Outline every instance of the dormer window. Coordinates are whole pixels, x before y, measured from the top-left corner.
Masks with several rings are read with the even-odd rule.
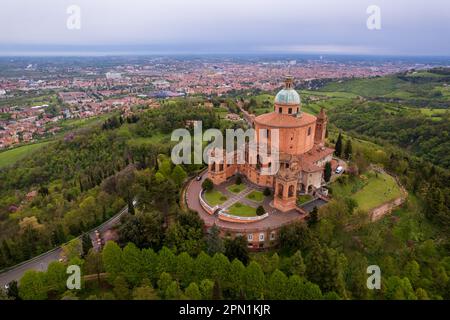
[[[282,108],[280,106],[278,110],[281,115],[282,112]]]
[[[289,114],[292,114],[292,108],[289,108],[288,111]]]

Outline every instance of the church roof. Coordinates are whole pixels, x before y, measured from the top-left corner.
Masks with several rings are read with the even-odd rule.
[[[290,105],[299,105],[301,102],[300,96],[295,89],[282,89],[282,90],[278,92],[275,98],[275,104]]]
[[[307,113],[303,113],[299,116],[288,114],[282,114],[275,112],[271,112],[269,113],[263,114],[255,118],[256,123],[271,127],[289,128],[296,127],[300,127],[312,124],[316,121],[316,117]]]
[[[286,76],[285,79],[285,86],[282,90],[278,92],[275,98],[275,104],[288,105],[299,105],[301,102],[300,96],[294,88],[293,81],[293,77],[291,76]]]

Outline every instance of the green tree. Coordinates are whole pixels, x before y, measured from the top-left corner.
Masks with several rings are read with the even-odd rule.
[[[72,240],[66,244],[62,246],[62,251],[61,255],[65,261],[69,261],[73,259],[74,258],[80,258],[82,254],[82,245],[81,240],[77,238]]]
[[[214,282],[209,279],[203,279],[200,283],[199,288],[202,295],[202,299],[204,300],[208,300],[212,299],[213,293]]]
[[[312,227],[317,224],[319,220],[319,216],[317,207],[314,207],[312,211],[310,212],[309,219],[307,221],[308,227]]]
[[[45,273],[39,272],[32,270],[28,270],[30,271],[26,271],[20,280],[19,289],[19,295],[21,299],[26,300],[47,300],[47,294],[46,277]]]
[[[21,299],[19,295],[19,290],[17,281],[13,280],[8,285],[7,294],[8,298],[15,300],[19,300]]]
[[[332,169],[331,164],[330,162],[326,162],[324,170],[324,180],[327,182],[329,182],[332,174]]]
[[[344,152],[344,156],[346,159],[350,159],[352,155],[353,150],[352,145],[350,138],[349,140],[347,140],[345,145]]]
[[[288,279],[284,273],[277,269],[272,273],[267,283],[266,293],[267,292],[266,299],[278,300],[287,299],[288,297],[288,289],[287,282],[288,284]]]
[[[202,296],[200,290],[198,286],[195,282],[193,282],[189,284],[185,291],[185,295],[188,299],[193,300],[201,300],[202,298]]]
[[[132,294],[133,300],[156,300],[159,298],[158,297],[154,289],[149,285],[145,285],[134,288]]]
[[[417,298],[414,291],[408,278],[401,278],[397,276],[392,276],[387,279],[386,283],[385,298],[388,300],[416,300]]]
[[[220,236],[220,229],[214,224],[208,231],[208,233],[206,239],[206,251],[209,255],[213,255],[216,253],[224,253],[225,250],[223,241],[221,237]]]
[[[307,278],[314,283],[319,284],[322,290],[326,292],[330,291],[334,291],[343,296],[345,296],[345,285],[343,275],[343,268],[344,268],[341,257],[335,250],[327,247],[323,247],[318,244],[316,244],[311,250],[309,255],[307,257]]]
[[[246,269],[242,262],[235,258],[230,265],[230,271],[229,276],[227,280],[224,284],[225,286],[224,290],[232,297],[230,298],[238,299],[244,291],[244,282]]]
[[[165,272],[162,272],[157,283],[158,288],[161,296],[164,298],[165,293],[167,289],[172,282],[172,277],[169,273]]]
[[[128,283],[129,283],[133,286],[139,284],[144,276],[143,263],[143,259],[140,250],[132,243],[128,243],[125,247],[122,252],[122,267],[123,273]]]
[[[230,260],[237,259],[241,261],[242,263],[247,264],[249,260],[248,244],[246,239],[242,236],[238,236],[233,239],[226,239],[225,242],[225,254],[228,258]]]
[[[122,276],[117,276],[114,281],[113,283],[114,289],[113,287],[113,292],[115,296],[118,300],[125,300],[129,299],[130,293],[130,291],[127,283],[124,277]]]
[[[100,276],[105,270],[103,265],[102,254],[92,249],[91,249],[85,258],[85,262],[83,266],[84,270],[84,273],[88,275],[92,274],[96,274],[97,276],[97,284],[100,285]]]
[[[82,257],[85,257],[88,253],[91,248],[93,248],[92,241],[90,235],[87,233],[83,233],[82,238]]]
[[[214,185],[212,181],[208,178],[204,180],[202,184],[202,188],[206,191],[211,191],[214,187]]]
[[[46,274],[46,282],[48,291],[53,291],[59,293],[63,293],[66,289],[66,283],[67,279],[66,268],[63,263],[56,261],[49,264]]]
[[[294,276],[289,277],[287,285],[288,297],[289,299],[298,300],[317,300],[322,299],[322,293],[320,287],[317,285],[312,283],[297,275],[292,275]]]
[[[130,242],[134,243],[139,248],[147,248],[149,247],[157,250],[161,248],[162,242],[164,235],[164,231],[162,227],[163,221],[162,216],[157,212],[145,212],[126,216],[125,220],[118,229],[119,237],[119,241],[123,246]]]
[[[340,131],[335,145],[335,154],[338,158],[339,157],[342,155],[342,136]]]
[[[245,287],[244,288],[246,295],[247,299],[259,299],[263,297],[264,290],[265,286],[265,277],[263,272],[260,266],[255,261],[251,261],[247,267],[245,272],[244,283]]]
[[[291,257],[287,258],[287,262],[285,264],[285,268],[287,272],[291,275],[297,275],[301,277],[305,275],[306,269],[302,255],[299,249]]]
[[[193,274],[195,273],[194,267],[195,263],[193,258],[187,253],[186,252],[182,252],[181,254],[176,257],[176,277],[180,283],[182,287],[186,287],[189,283],[191,283],[194,278]]]
[[[187,173],[186,172],[181,165],[176,165],[172,172],[171,177],[174,182],[177,186],[181,186],[187,177]]]
[[[266,212],[263,206],[261,206],[261,205],[257,207],[256,212],[257,215],[260,216],[266,213]]]
[[[116,243],[112,241],[108,241],[103,249],[102,254],[102,258],[105,270],[108,274],[110,281],[114,281],[117,276],[123,272],[122,259],[122,251]]]

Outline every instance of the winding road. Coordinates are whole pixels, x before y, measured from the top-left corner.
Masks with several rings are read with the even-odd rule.
[[[55,248],[29,260],[21,263],[15,266],[9,268],[5,271],[0,274],[0,288],[5,288],[5,285],[9,283],[14,280],[19,281],[25,272],[29,270],[45,271],[50,263],[54,261],[59,261],[62,250],[62,247],[60,246]],[[88,232],[92,240],[94,247],[96,246],[95,235],[95,231],[98,230],[101,234],[108,230],[109,230],[119,222],[121,217],[128,211],[128,207],[124,207],[121,211],[99,226],[93,229]],[[136,200],[132,201],[135,205]]]

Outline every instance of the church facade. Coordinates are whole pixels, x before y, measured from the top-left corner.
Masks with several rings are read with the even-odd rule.
[[[248,181],[258,186],[272,189],[274,197],[271,205],[276,209],[283,212],[289,211],[296,208],[297,194],[311,194],[320,189],[323,183],[324,168],[326,163],[331,161],[334,150],[325,146],[325,140],[326,128],[328,119],[323,108],[317,117],[301,110],[301,99],[294,87],[292,77],[286,77],[284,88],[278,92],[274,100],[274,108],[272,112],[253,118],[253,124],[255,131],[255,141],[266,140],[269,151],[271,144],[271,131],[277,128],[279,137],[277,150],[279,165],[279,169],[274,175],[265,175],[260,173],[263,168],[269,169],[273,164],[269,156],[269,161],[261,162],[258,152],[250,153],[246,148],[245,163],[237,165],[236,154],[232,163],[227,163],[226,155],[222,161],[209,162],[208,175],[215,185],[220,185],[232,176],[239,174],[246,177]],[[256,159],[248,158],[256,155]]]

